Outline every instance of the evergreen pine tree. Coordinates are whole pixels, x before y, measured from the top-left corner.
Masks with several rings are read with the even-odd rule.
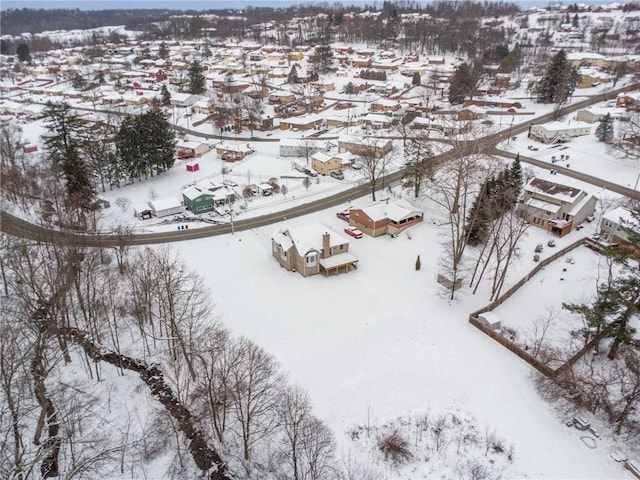
[[[356,93],[356,89],[353,83],[354,82],[348,82],[346,86],[345,87],[345,93],[351,95]]]
[[[165,59],[169,57],[169,51],[165,43],[164,42],[160,45],[159,49],[159,53],[158,54],[160,58]]]
[[[44,144],[50,159],[55,167],[59,168],[65,181],[65,187],[70,206],[81,208],[88,208],[95,198],[95,192],[90,171],[83,156],[81,147],[83,143],[84,129],[78,117],[71,113],[69,105],[63,102],[59,103],[48,102],[45,107],[43,114],[48,134],[44,136]]]
[[[175,135],[160,109],[153,108],[137,116],[127,116],[122,123],[116,137],[116,147],[122,162],[122,171],[132,180],[166,171],[174,165]]]
[[[205,80],[200,63],[196,60],[192,62],[188,73],[189,79],[189,93],[196,95],[204,93],[206,89]]]
[[[455,71],[450,83],[449,94],[449,101],[451,105],[462,104],[465,100],[466,96],[472,93],[472,90],[475,85],[475,81],[471,69],[467,63],[462,63]]]
[[[477,245],[487,240],[490,223],[513,209],[522,191],[522,171],[518,153],[512,165],[500,171],[497,176],[488,177],[485,181],[479,194],[473,202],[469,215],[466,221],[467,240],[470,245]]]
[[[29,45],[25,43],[21,43],[17,45],[16,53],[19,61],[25,63],[31,63],[31,57],[30,52]]]
[[[596,129],[595,134],[600,142],[609,142],[613,139],[614,131],[613,120],[610,114],[611,113],[607,113],[600,121]]]
[[[298,83],[299,81],[299,77],[296,64],[293,64],[290,71],[288,75],[287,83],[292,84]]]
[[[421,78],[419,72],[414,72],[412,80],[412,85],[417,86],[421,85]]]
[[[161,89],[162,103],[163,106],[169,106],[171,103],[171,95],[167,87],[163,84]]]
[[[546,68],[545,73],[535,86],[534,91],[537,97],[539,103],[564,103],[573,93],[577,85],[578,79],[577,70],[568,62],[565,51],[561,50],[555,55],[551,59]]]

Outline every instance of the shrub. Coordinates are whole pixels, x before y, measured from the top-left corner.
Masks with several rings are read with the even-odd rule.
[[[409,442],[396,430],[395,430],[378,440],[378,446],[380,450],[384,455],[384,460],[390,460],[395,464],[402,463],[410,459],[412,455],[409,449]]]

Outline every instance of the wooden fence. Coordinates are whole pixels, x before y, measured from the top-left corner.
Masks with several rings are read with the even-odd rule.
[[[584,244],[587,239],[581,239],[564,248],[538,263],[534,269],[494,301],[469,315],[469,323],[477,328],[525,361],[548,378],[555,378],[559,375],[567,370],[585,353],[591,349],[597,339],[591,341],[559,367],[554,369],[543,363],[526,350],[507,338],[495,331],[478,320],[479,315],[486,312],[494,310],[513,295],[542,269],[564,255]]]

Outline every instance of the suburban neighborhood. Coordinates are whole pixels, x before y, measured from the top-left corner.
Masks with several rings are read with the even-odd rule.
[[[33,6],[14,0],[0,10],[1,301],[0,321],[0,470],[2,478],[158,478],[368,480],[539,478],[640,478],[640,3],[584,3],[405,1],[335,3],[254,2],[98,7]]]

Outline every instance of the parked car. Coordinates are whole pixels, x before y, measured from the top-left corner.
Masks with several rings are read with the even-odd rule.
[[[362,165],[358,163],[353,163],[351,166],[351,168],[355,170],[359,170],[362,169]]]
[[[338,171],[331,171],[330,174],[330,176],[337,179],[342,180],[344,179],[344,175],[342,172]]]
[[[543,246],[540,242],[535,248],[534,251],[535,253],[539,253],[543,251]]]
[[[588,216],[587,216],[585,220],[588,222],[592,222],[595,218],[594,215],[590,215]]]
[[[348,209],[340,212],[336,212],[336,216],[341,219],[348,222],[349,220],[349,211]]]
[[[344,230],[347,234],[357,239],[359,239],[363,237],[363,232],[356,228],[352,227],[346,227]]]
[[[317,175],[318,175],[316,171],[310,168],[308,168],[304,170],[304,173],[312,177],[317,177]]]

